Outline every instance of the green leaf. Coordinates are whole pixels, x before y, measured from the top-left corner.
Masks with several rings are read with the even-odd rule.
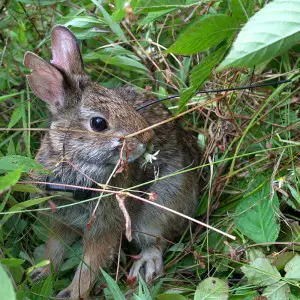
[[[286,264],[285,269],[286,273],[285,278],[293,279],[298,280],[300,280],[300,256],[298,255],[297,255],[294,257]]]
[[[237,228],[245,235],[252,240],[257,243],[266,242],[273,242],[277,240],[280,228],[280,226],[277,222],[277,215],[274,210],[279,208],[279,203],[278,198],[276,193],[274,193],[272,204],[270,197],[270,184],[268,183],[262,185],[262,186],[244,197],[237,207],[236,209],[234,221]]]
[[[277,0],[267,4],[248,21],[242,29],[232,47],[231,51],[225,59],[220,65],[218,69],[219,70],[230,67],[250,67],[261,63],[287,50],[297,43],[300,39],[300,1],[296,0]]]
[[[197,92],[208,77],[211,73],[216,65],[221,61],[225,54],[229,46],[226,44],[225,46],[221,47],[215,52],[208,56],[196,66],[192,70],[190,76],[190,86],[188,89],[182,90],[180,96],[179,107],[176,113],[181,112],[184,107],[187,103],[190,98]]]
[[[184,295],[169,293],[171,294],[164,293],[166,294],[161,294],[156,297],[157,300],[187,300],[187,298],[183,296]]]
[[[67,17],[61,18],[58,24],[62,24],[66,26],[70,26],[80,28],[88,28],[96,26],[101,26],[105,25],[105,22],[99,19],[94,18],[96,17],[86,16],[73,16],[71,17]]]
[[[195,293],[194,300],[216,300],[216,299],[220,300],[224,300],[228,299],[229,293],[229,288],[227,283],[223,280],[217,278],[211,277],[209,277],[202,281],[198,286]]]
[[[0,177],[0,194],[7,190],[11,187],[17,183],[21,175],[22,171],[21,169],[17,169],[17,170],[10,172],[6,175],[2,177]]]
[[[39,6],[45,6],[57,4],[60,2],[64,2],[66,0],[39,0]],[[23,3],[28,4],[36,5],[36,4],[35,0],[18,0]]]
[[[251,265],[247,266],[242,266],[241,269],[247,278],[249,282],[250,283],[260,287],[268,286],[274,284],[279,281],[281,277],[280,274],[276,268],[276,267],[272,266],[269,260],[265,258],[257,258]]]
[[[40,262],[27,269],[26,273],[29,274],[36,269],[42,267],[46,266],[50,264],[50,261],[48,260],[44,260]]]
[[[22,113],[23,109],[21,105],[19,105],[13,112],[10,120],[8,126],[8,128],[11,128],[18,123],[18,122],[21,118],[22,117]]]
[[[280,280],[277,283],[267,286],[263,291],[262,297],[263,296],[267,297],[268,300],[289,300],[290,289],[288,284],[285,282]]]
[[[244,23],[252,16],[254,7],[254,0],[230,0],[230,8],[232,12],[233,17],[237,19],[240,23]]]
[[[106,11],[98,0],[92,0],[92,1],[101,12],[103,16],[105,21],[110,28],[122,41],[127,42],[129,42],[128,41],[121,28],[118,23],[114,21],[111,17]]]
[[[186,8],[192,5],[194,5],[192,4],[198,1],[196,0],[150,0],[152,1],[146,0],[134,0],[130,2],[131,6],[136,10],[141,10],[141,13],[151,12],[164,10],[169,9],[181,9]]]
[[[32,170],[39,171],[40,173],[44,173],[48,174],[49,172],[42,165],[38,163],[34,160],[23,156],[17,155],[10,155],[12,156],[8,156],[0,157],[0,170],[11,171],[18,170],[16,169],[21,169],[25,172],[28,172]]]
[[[85,60],[92,60],[99,59],[109,65],[115,65],[124,69],[126,69],[137,72],[141,72],[143,73],[148,72],[147,68],[141,63],[138,61],[134,59],[124,56],[110,56],[106,54],[103,54],[95,52],[89,54],[85,56],[84,57]]]
[[[10,218],[16,213],[17,213],[26,209],[33,206],[38,205],[48,200],[56,197],[54,194],[53,196],[49,196],[41,198],[33,199],[25,201],[21,203],[19,203],[10,208],[7,213],[2,213],[2,215],[5,214],[5,215],[2,220],[1,219],[0,226],[1,226]]]
[[[4,101],[13,97],[17,95],[19,95],[23,93],[24,92],[17,92],[19,93],[15,93],[7,95],[0,96],[0,102],[3,101]]]
[[[25,261],[23,259],[13,258],[4,258],[6,259],[1,259],[0,262],[2,264],[7,265],[11,267],[18,266],[22,265]]]
[[[126,299],[116,282],[101,268],[101,271],[106,281],[107,285],[107,287],[109,290],[113,299],[116,300],[126,300]]]
[[[148,15],[143,19],[139,22],[139,25],[145,25],[154,21],[160,17],[165,15],[175,10],[171,8],[172,9],[168,9],[160,11],[152,12],[148,13]]]
[[[52,276],[49,276],[44,282],[41,289],[39,293],[40,297],[45,299],[46,298],[49,296],[51,296],[53,291],[52,287],[53,285],[53,281]]]
[[[0,299],[11,300],[15,300],[16,298],[14,289],[11,281],[8,275],[0,263]]]
[[[205,16],[202,16],[198,18],[182,32],[175,42],[167,51],[167,53],[188,54],[192,54],[200,52],[208,49],[216,45],[225,39],[229,37],[233,37],[238,29],[238,25],[235,19],[229,16],[225,15],[209,15]]]

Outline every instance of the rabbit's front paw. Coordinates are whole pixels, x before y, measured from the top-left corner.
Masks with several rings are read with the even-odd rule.
[[[140,254],[140,259],[134,262],[134,263],[129,273],[129,278],[137,278],[138,274],[139,273],[145,280],[148,283],[152,281],[154,277],[159,276],[162,274],[163,270],[163,264],[162,251],[153,246],[142,250]]]
[[[39,281],[44,278],[50,275],[50,266],[48,265],[46,266],[40,267],[34,270],[30,275],[32,281],[35,282]]]

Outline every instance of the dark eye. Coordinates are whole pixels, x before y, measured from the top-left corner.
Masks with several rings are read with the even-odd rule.
[[[97,132],[103,131],[107,129],[108,127],[107,123],[105,119],[100,117],[95,117],[90,120],[90,125],[93,130]]]

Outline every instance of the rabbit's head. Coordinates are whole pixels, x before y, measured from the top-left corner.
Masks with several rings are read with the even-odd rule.
[[[120,96],[116,90],[105,88],[93,82],[84,70],[81,54],[76,38],[70,30],[63,26],[57,26],[52,29],[51,39],[52,59],[50,64],[32,52],[26,52],[23,65],[33,70],[32,74],[27,76],[31,88],[35,95],[47,103],[52,114],[52,118],[46,146],[42,147],[40,151],[49,151],[45,157],[60,160],[69,160],[83,172],[100,181],[99,174],[108,174],[119,160],[125,136],[148,127],[147,121],[135,110],[133,106]],[[125,146],[130,162],[140,157],[144,153],[152,138],[152,131],[150,130],[128,139]],[[51,167],[45,162],[47,168]]]

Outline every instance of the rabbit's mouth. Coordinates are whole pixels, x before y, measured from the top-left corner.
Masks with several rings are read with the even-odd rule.
[[[132,152],[131,150],[129,157],[128,156],[128,161],[129,163],[134,161],[141,157],[145,152],[147,147],[143,144],[139,144]],[[126,160],[126,154],[123,154],[123,159]]]

